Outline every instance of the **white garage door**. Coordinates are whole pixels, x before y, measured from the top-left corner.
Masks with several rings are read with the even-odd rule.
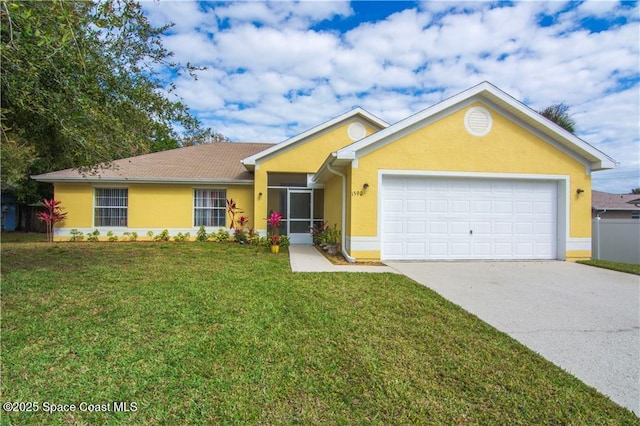
[[[557,183],[552,181],[389,176],[383,176],[382,182],[381,247],[381,258],[387,260],[458,259],[555,259],[557,254]]]

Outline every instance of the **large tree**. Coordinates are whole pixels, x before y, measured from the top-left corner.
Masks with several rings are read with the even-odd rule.
[[[13,187],[23,202],[38,195],[27,175],[68,167],[89,168],[97,164],[107,164],[114,159],[206,141],[219,136],[202,127],[186,106],[172,95],[173,87],[166,87],[163,75],[189,72],[193,77],[196,70],[188,64],[184,66],[171,60],[172,54],[161,44],[161,35],[168,27],[155,28],[148,22],[136,0],[78,1],[61,0],[31,1],[1,0],[1,40],[2,188]]]
[[[541,115],[552,121],[571,133],[575,133],[575,122],[569,113],[570,107],[563,103],[552,105],[538,112],[541,114]]]

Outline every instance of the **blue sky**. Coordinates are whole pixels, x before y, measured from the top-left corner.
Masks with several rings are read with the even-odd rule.
[[[517,2],[287,1],[263,2],[203,2],[162,0],[142,3],[146,14],[154,25],[175,24],[163,39],[178,61],[208,67],[194,79],[167,74],[167,81],[176,85],[175,96],[179,96],[206,125],[238,142],[279,142],[359,105],[391,124],[483,81],[489,81],[535,110],[560,102],[570,105],[578,136],[620,162],[619,168],[593,174],[593,189],[623,194],[640,185],[640,11],[637,2],[596,1],[592,2],[528,1]]]

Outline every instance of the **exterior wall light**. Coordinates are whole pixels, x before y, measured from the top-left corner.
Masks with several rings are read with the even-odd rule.
[[[578,195],[585,192],[584,191],[584,190],[580,188],[578,188],[576,192],[577,192]]]

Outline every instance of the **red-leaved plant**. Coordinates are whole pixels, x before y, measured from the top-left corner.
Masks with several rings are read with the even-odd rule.
[[[66,217],[67,213],[62,211],[61,202],[54,199],[46,200],[48,199],[43,199],[41,203],[45,207],[45,211],[37,213],[37,218],[45,222],[47,227],[47,238],[49,242],[53,242],[53,229],[55,224],[63,221]]]
[[[233,199],[227,199],[226,201],[226,205],[227,211],[230,221],[230,223],[229,228],[232,229],[236,228],[236,215],[239,214],[243,213],[243,210],[241,210]]]
[[[270,241],[271,245],[279,245],[281,239],[279,235],[279,228],[283,219],[282,214],[276,211],[271,213],[271,214],[267,219],[268,224],[271,228],[272,236],[271,234]]]

